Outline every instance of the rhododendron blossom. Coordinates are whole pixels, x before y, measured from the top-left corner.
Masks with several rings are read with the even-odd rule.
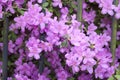
[[[7,68],[8,73],[7,80],[108,80],[112,78],[117,78],[116,75],[120,76],[119,72],[120,72],[119,68],[120,64],[119,65],[120,53],[120,30],[117,26],[115,45],[110,44],[114,40],[112,36],[116,33],[113,34],[113,30],[115,30],[113,22],[115,22],[114,20],[119,23],[120,15],[120,3],[117,5],[115,5],[114,0],[85,0],[81,2],[82,6],[75,0],[0,0],[0,20],[1,30],[0,36],[2,36],[0,39],[0,52],[2,53],[2,50],[5,49],[5,43],[3,43],[4,38],[2,35],[6,33],[3,31],[7,18],[8,20],[9,29],[8,36],[8,64]],[[4,66],[1,56],[2,54],[0,54],[0,78],[3,74],[2,66]],[[116,47],[114,51],[112,51],[112,46]],[[79,14],[81,18],[79,21]],[[115,54],[112,53],[115,52]]]

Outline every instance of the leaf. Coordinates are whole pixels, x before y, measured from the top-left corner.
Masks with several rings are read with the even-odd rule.
[[[120,75],[115,75],[115,78],[117,78],[117,80],[120,80]]]
[[[17,10],[19,13],[23,15],[25,11],[24,11],[21,9],[17,8]]]
[[[71,9],[70,7],[69,12],[72,13],[73,11],[72,7]]]
[[[42,4],[42,7],[45,8],[50,4],[47,2],[46,2]]]
[[[108,77],[108,80],[114,80],[114,77],[112,75],[109,79]]]
[[[77,7],[78,6],[73,3],[71,3],[72,8],[76,9]]]
[[[14,65],[12,62],[8,61],[8,66],[10,66]]]
[[[14,77],[13,80],[16,80]]]
[[[69,78],[69,80],[75,80],[75,78],[71,77],[73,78]]]
[[[116,75],[120,75],[120,70],[117,69],[116,71]]]
[[[16,40],[17,36],[17,34],[16,36],[14,32],[10,32],[9,36],[8,34],[8,39],[15,40]]]
[[[53,12],[53,8],[51,7],[47,9],[51,12]]]
[[[68,45],[67,40],[65,40],[61,43],[61,47],[66,47]]]

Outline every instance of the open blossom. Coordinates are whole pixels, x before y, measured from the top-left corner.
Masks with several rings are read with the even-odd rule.
[[[68,76],[67,72],[61,67],[55,70],[57,78],[57,80],[67,80]]]
[[[40,57],[40,55],[39,55],[42,50],[39,46],[40,40],[35,38],[36,37],[33,37],[29,38],[28,42],[26,43],[27,49],[28,47],[29,52],[28,56],[30,57],[34,57],[35,59],[39,59]]]
[[[83,73],[78,77],[78,80],[92,80],[92,75],[87,74]]]
[[[62,9],[61,7],[61,13],[64,15],[68,14],[68,12],[69,12],[67,7],[63,7]]]
[[[64,24],[66,23],[61,21],[59,22],[55,20],[51,22],[50,30],[54,33],[57,34],[61,35],[59,36],[64,36],[67,32],[68,26]]]
[[[43,49],[43,50],[47,52],[48,51],[52,51],[53,49],[53,45],[51,43],[47,42],[40,41],[42,42],[38,45]]]
[[[91,10],[88,12],[84,10],[83,11],[83,19],[88,22],[94,22],[94,18],[96,17],[95,11],[93,10]]]
[[[44,24],[44,20],[43,16],[44,18],[44,13],[40,13],[40,12],[42,9],[38,4],[32,5],[32,4],[30,1],[28,4],[28,10],[24,13],[25,14],[18,17],[14,18],[14,20],[16,23],[10,27],[11,29],[12,30],[20,28],[22,32],[25,32],[25,28],[26,29],[30,30],[34,28],[34,25],[38,26],[39,24],[42,28],[43,27],[45,23]]]
[[[96,33],[92,33],[89,37],[89,41],[91,45],[90,47],[93,49],[94,49],[95,52],[101,51],[105,45],[108,45],[108,43],[110,40],[110,36],[105,35],[107,34],[103,34],[97,35]],[[103,40],[104,40],[104,41],[103,42]]]
[[[55,51],[47,55],[47,61],[52,64],[50,65],[54,68],[61,66],[60,60],[61,62],[61,60],[58,55],[57,52],[55,52]]]
[[[10,1],[7,3],[8,7],[6,9],[6,11],[10,11],[13,15],[15,13],[15,9],[14,11],[12,4],[12,1]]]
[[[82,56],[78,54],[70,53],[69,53],[64,56],[67,58],[66,63],[67,65],[72,67],[73,73],[78,72],[79,72],[80,68],[79,70],[79,66],[82,60]]]
[[[41,15],[44,15],[41,13],[40,15],[40,11],[43,9],[37,4],[33,5],[30,3],[28,5],[29,9],[28,7],[28,13],[27,11],[24,15],[26,18],[25,19],[27,23],[27,24],[32,25],[39,25],[42,18]]]
[[[101,22],[100,27],[104,27],[112,25],[110,24],[112,23],[111,18],[105,17],[102,19],[101,20],[102,24]]]
[[[0,4],[0,18],[4,17],[3,16],[2,6]]]
[[[110,52],[109,47],[110,47],[109,43],[111,39],[111,24],[112,20],[110,16],[116,15],[115,16],[118,20],[120,17],[120,2],[119,5],[115,7],[114,3],[113,5],[113,0],[88,0],[89,2],[84,1],[83,4],[82,10],[83,10],[82,18],[82,22],[78,22],[76,15],[77,11],[72,7],[75,7],[77,4],[76,0],[69,0],[67,3],[67,0],[0,0],[0,18],[2,18],[4,13],[3,8],[7,11],[9,11],[11,15],[10,16],[10,24],[11,22],[10,29],[10,33],[12,32],[16,34],[15,39],[11,40],[11,37],[14,37],[14,35],[10,34],[7,35],[10,39],[8,45],[8,49],[10,53],[17,53],[15,54],[10,54],[9,56],[10,60],[8,66],[9,69],[10,67],[10,71],[13,70],[12,74],[8,78],[8,80],[16,79],[17,80],[53,80],[51,79],[60,80],[68,80],[72,78],[75,80],[93,80],[93,78],[104,80],[108,79],[111,75],[116,74],[115,71],[116,71],[116,67],[118,67],[117,62],[120,58],[120,45],[117,45],[116,54],[116,63],[115,65],[111,65],[112,61],[112,55]],[[0,78],[2,75],[1,76],[2,72],[1,66],[2,68],[2,63],[0,60]],[[0,43],[0,51],[1,53],[3,47],[3,43]],[[96,7],[97,5],[103,11],[99,12],[98,7]],[[117,35],[118,41],[119,39],[119,32],[118,30]],[[71,5],[65,4],[70,2],[74,4]],[[18,10],[23,11],[23,13],[22,14],[18,12]],[[60,12],[59,17],[55,12]],[[44,70],[41,74],[41,68],[44,68]],[[104,16],[103,14],[108,14],[110,15],[108,16]],[[91,4],[95,4],[95,9]],[[47,4],[48,6],[44,8]],[[100,22],[95,22],[98,20]],[[40,58],[41,54],[42,56],[40,60]],[[71,9],[73,9],[72,13]],[[42,3],[45,2],[45,4]],[[94,3],[91,2],[96,2]],[[14,14],[15,11],[15,16]],[[1,42],[1,37],[0,40]],[[44,56],[44,61],[43,59]]]
[[[14,30],[20,28],[21,28],[21,31],[24,32],[25,32],[25,28],[27,24],[26,23],[24,19],[26,18],[23,16],[18,17],[14,18],[14,20],[16,23],[17,24],[13,24],[10,26],[10,30]]]
[[[69,38],[71,39],[69,39],[72,44],[76,46],[80,46],[82,44],[80,43],[87,44],[88,39],[84,33],[80,32],[80,30],[76,29],[69,29],[68,32]],[[79,36],[81,37],[78,37]]]
[[[15,1],[19,8],[19,4],[20,5],[24,3],[24,0],[15,0]]]
[[[16,66],[15,72],[16,74],[20,74],[21,76],[25,75],[24,76],[31,78],[30,77],[34,80],[38,79],[38,74],[39,74],[38,70],[35,65],[31,62],[30,61],[27,63],[23,63],[22,65],[21,61],[19,61],[15,63],[17,67]],[[26,79],[25,78],[25,80],[26,80]],[[31,79],[30,78],[30,80],[31,80]]]
[[[93,33],[95,33],[96,28],[97,30],[97,26],[95,26],[92,22],[88,27],[88,31],[87,32],[88,34]]]
[[[102,79],[109,76],[113,76],[111,75],[114,74],[114,67],[108,67],[110,66],[103,67],[100,65],[96,68],[95,73],[96,78],[98,78],[98,77]]]
[[[53,0],[53,3],[52,3],[54,7],[60,6],[58,7],[61,8],[62,8],[62,4],[61,0]]]
[[[83,65],[81,65],[81,70],[87,70],[91,75],[93,72],[93,67],[96,63],[96,61],[94,59],[95,54],[96,56],[95,52],[91,51],[90,50],[89,48],[87,51],[86,49],[86,52],[84,54]]]
[[[114,72],[115,66],[110,66],[110,64],[112,61],[111,56],[112,58],[112,56],[108,50],[106,49],[104,49],[104,50],[97,53],[96,57],[98,60],[99,61],[98,64],[97,68],[95,70],[95,75],[97,79],[98,77],[102,79],[106,77],[111,76],[113,73],[114,75]]]
[[[16,46],[12,41],[11,39],[8,44],[8,51],[11,53],[15,53],[15,46]]]
[[[36,0],[39,2],[37,3],[42,3],[42,0]]]
[[[38,75],[38,79],[36,80],[51,80],[48,78],[44,75]]]
[[[115,17],[118,19],[120,19],[120,4],[118,4],[118,6],[114,8],[114,10],[116,13],[115,12]]]
[[[0,77],[2,77],[2,62],[0,60]]]
[[[50,43],[52,44],[50,45],[56,44],[54,45],[59,45],[61,43],[59,42],[60,38],[59,39],[58,34],[56,34],[50,31],[48,32],[47,30],[47,35],[46,40]]]
[[[19,74],[16,74],[15,77],[16,80],[32,80],[27,77],[27,76]]]
[[[104,14],[108,14],[107,13],[112,16],[114,15],[113,8],[114,10],[113,0],[100,0],[99,7],[103,8],[102,9],[102,11],[100,11]]]
[[[94,2],[96,0],[89,0],[89,2]]]

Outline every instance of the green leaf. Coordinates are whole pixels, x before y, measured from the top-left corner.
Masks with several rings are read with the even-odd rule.
[[[116,71],[116,75],[120,75],[120,70],[117,69]]]
[[[21,9],[17,8],[17,10],[19,13],[23,15],[25,11],[24,11]]]
[[[8,66],[10,66],[14,65],[12,62],[8,61]]]
[[[76,9],[77,7],[78,6],[73,3],[71,3],[72,8]]]
[[[115,75],[115,78],[117,78],[117,80],[120,80],[120,75]]]
[[[8,39],[12,40],[16,40],[17,36],[14,32],[10,32],[9,36],[8,34]]]
[[[113,76],[112,75],[109,79],[108,77],[108,80],[115,80]]]
[[[73,11],[72,7],[71,9],[70,7],[69,12],[72,13]]]
[[[68,45],[67,40],[65,40],[61,43],[61,47],[66,47]]]
[[[47,2],[46,2],[42,4],[42,7],[45,8],[50,4]]]
[[[16,80],[14,77],[13,80]]]
[[[71,77],[73,78],[69,78],[68,80],[75,80],[75,78]]]

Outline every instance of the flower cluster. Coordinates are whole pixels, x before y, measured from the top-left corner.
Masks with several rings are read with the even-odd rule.
[[[108,0],[110,1],[106,0],[89,0],[92,4],[94,2],[98,3],[99,7],[99,8],[103,9],[101,11],[102,14],[109,14],[111,16],[115,15],[116,19],[120,19],[120,12],[119,14],[120,10],[120,5],[118,4],[117,6],[113,4],[114,0]],[[118,1],[119,1],[120,0],[118,0]]]
[[[9,39],[8,48],[10,61],[8,67],[11,69],[8,71],[14,71],[8,76],[8,80],[14,80],[12,79],[19,80],[50,80],[54,79],[55,80],[86,80],[101,79],[106,79],[112,76],[117,68],[119,66],[118,61],[120,58],[120,46],[118,43],[118,47],[116,50],[116,56],[115,65],[112,65],[113,60],[112,59],[112,55],[110,51],[111,31],[111,21],[112,21],[111,17],[107,17],[110,15],[111,16],[115,15],[116,18],[119,19],[119,9],[120,3],[117,7],[113,4],[113,0],[89,0],[89,2],[84,1],[83,3],[83,7],[82,11],[83,11],[82,17],[83,21],[79,22],[77,19],[76,14],[76,7],[72,12],[71,6],[66,3],[70,2],[75,3],[75,4],[71,5],[75,7],[76,1],[75,0],[66,2],[65,0],[51,0],[53,1],[47,0],[46,2],[43,0],[31,0],[27,1],[21,0],[1,0],[0,3],[0,18],[3,18],[3,14],[6,12],[10,13],[12,17],[9,18],[14,20],[10,21],[9,31],[10,33],[12,32],[13,33],[8,35]],[[91,7],[91,3],[96,4],[97,4],[97,7],[101,9],[101,12]],[[0,62],[0,77],[2,73],[2,62]],[[120,34],[119,30],[117,33],[117,40],[119,40],[120,39],[119,32]],[[0,43],[0,48],[2,51],[3,47],[3,43]],[[43,72],[42,73],[39,69],[44,66]],[[102,17],[98,18],[98,15],[102,15]],[[104,14],[109,14],[108,16],[104,16]],[[5,7],[5,11],[3,10]],[[92,3],[95,2],[97,3]]]

